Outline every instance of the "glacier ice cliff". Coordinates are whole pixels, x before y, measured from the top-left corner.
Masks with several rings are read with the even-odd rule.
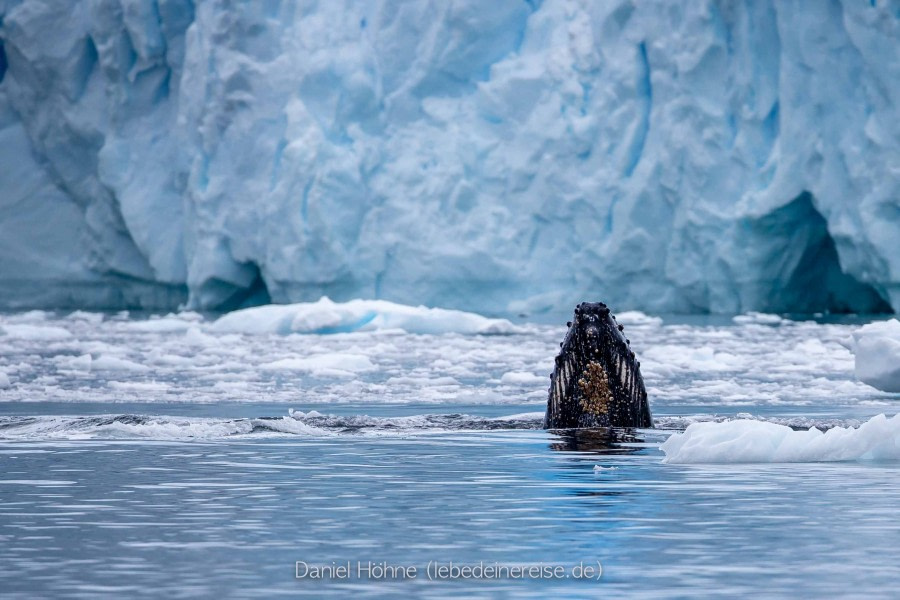
[[[602,298],[620,307],[657,311],[868,311],[900,309],[900,8],[895,0],[809,2],[497,0],[326,2],[192,0],[0,0],[0,306],[173,307],[228,309],[267,302],[373,298],[499,313],[566,308],[583,299]]]

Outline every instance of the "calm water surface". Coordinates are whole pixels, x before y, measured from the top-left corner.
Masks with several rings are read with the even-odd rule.
[[[887,598],[900,580],[899,464],[891,463],[689,466],[663,465],[657,445],[668,434],[649,430],[611,436],[608,432],[552,433],[532,429],[437,431],[333,428],[320,436],[270,437],[251,433],[235,439],[180,441],[121,439],[12,440],[0,443],[0,581],[5,597],[192,596],[267,597],[279,595],[386,596],[411,593],[427,597],[470,596],[569,597],[624,596],[661,597],[759,593],[816,596],[835,592]],[[537,564],[572,566],[600,562],[604,570],[600,579],[427,581],[427,562]],[[295,579],[295,561],[318,565],[363,561],[419,568],[416,579]],[[386,407],[381,415],[404,412]]]

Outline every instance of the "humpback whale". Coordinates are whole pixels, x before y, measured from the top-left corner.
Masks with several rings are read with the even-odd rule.
[[[573,321],[567,323],[568,330],[555,361],[555,368],[551,376],[547,408],[543,424],[544,428],[610,427],[641,428],[652,427],[652,420],[645,388],[636,357],[623,333],[624,327],[616,322],[608,307],[602,303],[581,303],[576,307]]]

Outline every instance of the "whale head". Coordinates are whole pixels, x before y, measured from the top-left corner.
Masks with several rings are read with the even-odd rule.
[[[617,323],[609,308],[604,303],[581,303],[577,307],[555,362],[555,367],[552,375],[544,424],[548,428],[597,427],[651,427],[652,423],[645,389],[638,362],[624,333],[624,327]]]

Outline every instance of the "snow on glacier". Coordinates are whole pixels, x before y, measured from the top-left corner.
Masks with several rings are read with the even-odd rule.
[[[689,312],[872,310],[900,307],[900,117],[900,20],[889,2],[778,3],[517,1],[268,3],[247,5],[179,0],[46,3],[10,0],[0,3],[0,276],[0,306],[177,307],[228,309],[265,303],[364,298],[465,309],[494,314],[564,309],[596,296],[623,308]]]

